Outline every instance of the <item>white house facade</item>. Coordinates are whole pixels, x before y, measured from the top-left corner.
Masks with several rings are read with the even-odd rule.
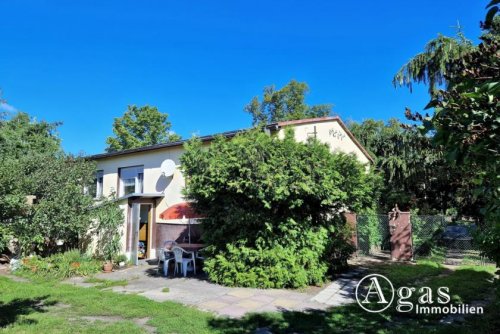
[[[183,145],[184,141],[180,141],[115,152],[99,154],[89,157],[97,162],[96,184],[97,197],[116,195],[125,217],[122,227],[122,249],[132,262],[156,257],[156,249],[162,247],[165,240],[174,240],[178,242],[196,242],[199,238],[199,230],[197,225],[201,223],[193,212],[191,212],[182,193],[185,183],[184,177],[180,169],[180,159],[184,151]],[[311,135],[329,146],[332,152],[353,153],[361,163],[370,164],[372,159],[367,151],[354,137],[338,116],[273,123],[267,126],[265,130],[270,135],[284,136],[284,128],[292,127],[297,141],[305,142]],[[161,165],[166,159],[175,162],[175,167],[169,177],[162,173]],[[208,146],[214,136],[207,136],[199,138]],[[220,134],[229,138],[235,136],[240,130]]]

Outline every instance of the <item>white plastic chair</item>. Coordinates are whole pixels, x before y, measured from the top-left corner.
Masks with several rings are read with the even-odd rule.
[[[206,260],[205,259],[205,256],[203,254],[203,249],[199,249],[196,253],[195,255],[196,259],[198,259],[202,261]]]
[[[156,251],[157,256],[158,260],[157,272],[159,272],[162,263],[163,263],[163,267],[164,275],[168,277],[168,269],[169,261],[174,259],[171,254],[171,247],[172,247],[178,244],[174,241],[172,240],[168,240],[163,243],[163,248],[158,248]],[[166,255],[168,254],[169,256]]]
[[[175,268],[174,275],[176,274],[179,267],[181,268],[181,271],[184,277],[188,276],[187,275],[188,264],[191,263],[193,266],[195,276],[196,274],[196,268],[195,257],[194,252],[188,252],[181,248],[176,246],[172,247],[172,251],[174,254],[175,264]],[[188,258],[184,258],[183,255],[185,254],[189,254],[191,256]]]

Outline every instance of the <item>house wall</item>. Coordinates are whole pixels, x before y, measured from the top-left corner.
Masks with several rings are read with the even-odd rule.
[[[136,153],[106,158],[97,161],[97,169],[103,171],[103,195],[108,196],[119,191],[119,178],[118,169],[126,167],[142,165],[144,167],[143,188],[143,193],[163,193],[165,197],[153,201],[156,207],[153,211],[153,215],[149,235],[151,249],[149,251],[150,257],[155,257],[157,225],[164,222],[159,218],[159,214],[172,205],[185,201],[181,192],[185,184],[183,176],[179,168],[180,164],[180,157],[183,151],[183,147],[172,147],[153,151]],[[121,244],[123,253],[130,255],[130,223],[129,225],[130,206],[127,200],[122,200],[119,207],[123,210],[125,219],[122,230]],[[160,170],[161,163],[167,159],[171,159],[176,163],[177,167],[173,176],[169,177],[163,176]]]
[[[355,155],[361,163],[370,163],[369,159],[350,137],[337,120],[334,119],[326,121],[313,123],[292,125],[294,132],[296,141],[303,142],[307,141],[308,138],[314,136],[315,128],[316,126],[316,138],[321,142],[328,144],[332,152],[354,153]],[[280,138],[284,138],[286,127],[280,129],[277,134]]]
[[[180,170],[180,157],[183,151],[183,147],[173,147],[152,151],[135,153],[101,159],[97,161],[97,170],[103,170],[104,175],[103,180],[103,195],[108,196],[119,190],[119,179],[118,172],[119,168],[142,165],[144,168],[143,193],[164,193],[164,198],[157,202],[156,219],[160,222],[159,214],[170,206],[184,201],[183,197],[181,192],[185,184],[184,178]],[[173,176],[169,177],[163,176],[160,170],[161,163],[167,159],[172,159],[176,164],[176,169]]]
[[[176,146],[147,151],[97,159],[97,169],[103,171],[103,195],[108,196],[119,190],[119,177],[118,172],[119,168],[143,165],[144,169],[143,186],[143,193],[163,193],[164,197],[154,200],[155,208],[150,237],[151,242],[150,257],[154,257],[156,248],[161,246],[163,239],[177,239],[184,235],[186,226],[178,221],[165,221],[160,218],[160,214],[169,207],[185,201],[181,191],[186,184],[180,168],[180,158],[184,150],[182,146]],[[363,152],[348,135],[336,119],[307,124],[294,124],[295,137],[297,141],[303,142],[313,135],[315,125],[317,136],[320,141],[328,144],[333,152],[341,151],[347,153],[354,153],[362,163],[369,163],[369,160]],[[125,219],[122,232],[123,253],[130,255],[130,241],[129,223],[130,206],[127,200],[121,200],[120,205],[124,212]],[[176,162],[176,169],[173,176],[169,177],[163,176],[160,170],[161,163],[168,158]],[[281,129],[275,134],[282,138],[285,133],[285,129]]]

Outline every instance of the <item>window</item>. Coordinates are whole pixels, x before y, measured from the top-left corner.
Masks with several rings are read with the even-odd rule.
[[[143,193],[143,166],[139,166],[137,167],[132,167],[122,168],[119,170],[120,178],[120,196],[123,196],[134,193]]]
[[[101,198],[103,195],[103,178],[104,174],[102,170],[96,172],[96,180],[95,184],[96,184],[95,198]]]

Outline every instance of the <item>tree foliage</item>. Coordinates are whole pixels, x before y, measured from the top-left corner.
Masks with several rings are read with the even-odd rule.
[[[360,142],[365,146],[375,159],[376,170],[385,178],[381,188],[384,194],[379,203],[379,212],[388,212],[396,204],[403,210],[418,209],[421,214],[445,214],[448,210],[461,207],[464,213],[471,213],[476,202],[469,193],[471,184],[468,178],[464,179],[462,175],[456,168],[452,168],[444,156],[443,146],[434,145],[432,136],[423,134],[413,127],[403,128],[398,119],[391,119],[386,123],[369,119],[361,123],[352,122],[349,126],[351,131]]]
[[[39,122],[24,113],[19,113],[0,120],[0,231],[3,235],[1,246],[5,246],[7,240],[13,239],[22,255],[34,252],[45,255],[60,249],[56,244],[56,240],[64,240],[64,249],[77,248],[80,244],[81,239],[92,227],[95,221],[97,210],[93,209],[94,199],[83,190],[93,186],[95,175],[95,164],[83,158],[65,154],[60,147],[60,140],[56,133],[57,123]],[[27,203],[27,196],[34,196],[35,200],[33,204]]]
[[[32,120],[28,114],[20,112],[8,117],[8,114],[0,115],[0,157],[19,158],[27,155],[51,153],[55,153],[60,151],[60,140],[57,134],[57,127],[62,123],[50,123],[43,121]]]
[[[323,281],[333,259],[326,258],[331,242],[337,242],[336,247],[342,257],[352,249],[346,246],[346,227],[343,221],[335,219],[340,211],[347,209],[355,210],[374,205],[377,178],[352,156],[343,154],[332,154],[327,146],[313,140],[307,143],[297,143],[289,131],[282,141],[255,130],[230,139],[218,138],[207,149],[197,140],[190,141],[182,158],[183,171],[187,177],[186,196],[192,200],[196,210],[203,214],[203,238],[211,247],[210,258],[205,262],[210,279],[221,284],[266,287],[296,287]]]
[[[422,123],[419,127],[423,132],[434,132],[434,143],[443,146],[447,160],[452,166],[456,166],[462,173],[462,177],[470,177],[474,185],[472,195],[485,205],[477,206],[477,215],[483,230],[481,240],[484,251],[500,264],[500,178],[499,174],[500,154],[500,119],[499,115],[500,103],[499,99],[500,95],[500,19],[498,15],[498,1],[490,1],[486,18],[482,25],[484,32],[480,44],[471,48],[465,54],[445,60],[447,72],[442,74],[448,86],[432,94],[430,102],[426,108],[434,108],[434,114],[430,117],[423,116],[419,113],[408,113],[409,119]],[[420,83],[419,76],[412,79]]]
[[[181,140],[181,137],[171,131],[171,124],[168,120],[168,114],[162,113],[155,107],[146,105],[141,107],[130,105],[122,117],[115,118],[113,125],[113,130],[114,136],[107,138],[106,142],[108,146],[106,149],[109,152],[117,151]]]
[[[43,162],[47,161],[47,157],[52,157],[60,154],[60,141],[56,133],[57,123],[38,122],[25,113],[18,113],[9,117],[5,115],[0,121],[0,218],[5,234],[10,233],[8,226],[19,218],[24,217],[29,209],[26,203],[26,195],[34,195],[31,190],[32,186],[25,175],[30,173],[40,171],[35,161]]]
[[[449,37],[439,34],[437,38],[430,41],[425,47],[423,52],[416,55],[410,61],[400,68],[393,79],[393,85],[405,86],[412,90],[413,82],[420,82],[428,85],[430,94],[434,94],[439,86],[443,85],[447,82],[446,77],[454,74],[449,67],[449,61],[453,59],[457,59],[468,53],[473,47],[473,43],[469,40],[459,31],[456,37]]]
[[[333,107],[329,104],[325,104],[310,106],[305,103],[305,97],[309,90],[308,85],[304,82],[299,82],[292,79],[288,84],[278,90],[273,86],[264,87],[262,102],[258,97],[254,97],[250,103],[245,107],[245,111],[251,114],[253,119],[253,125],[259,125],[282,121],[294,120],[327,116],[331,114]]]

